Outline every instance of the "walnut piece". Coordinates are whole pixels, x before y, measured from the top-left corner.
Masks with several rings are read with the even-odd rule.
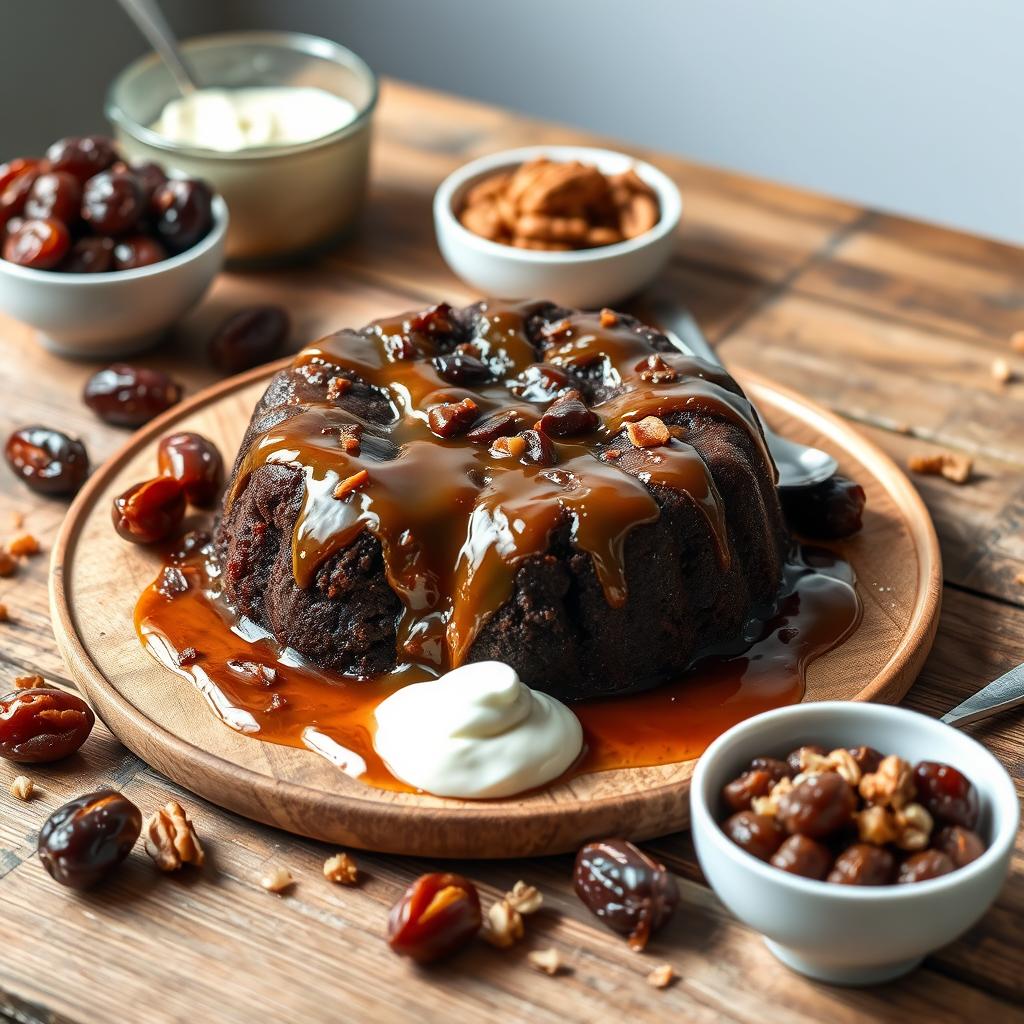
[[[16,676],[13,681],[15,689],[30,689],[39,687],[43,687],[46,685],[44,677],[39,674],[30,674],[32,675]]]
[[[860,782],[862,774],[861,769],[848,750],[844,748],[838,748],[825,755],[818,754],[809,747],[805,747],[800,750],[800,765],[802,774],[821,774],[827,772],[837,772],[851,787],[857,787]]]
[[[356,863],[347,853],[342,852],[332,856],[325,861],[323,867],[323,875],[330,881],[338,884],[349,885],[354,885],[358,878],[358,869]]]
[[[369,482],[369,474],[366,469],[362,469],[342,480],[336,485],[333,492],[333,496],[338,499],[344,498],[349,494],[362,487]]]
[[[670,964],[666,963],[658,966],[651,970],[646,977],[647,984],[654,988],[661,989],[667,988],[671,984],[674,979],[674,969]]]
[[[1014,375],[1009,363],[1005,358],[997,357],[991,364],[990,370],[992,378],[998,383],[1003,384],[1010,382]]]
[[[863,842],[881,846],[893,841],[896,837],[897,831],[893,815],[886,807],[879,805],[872,805],[859,812],[855,816],[859,838]]]
[[[528,952],[527,957],[529,964],[537,970],[552,976],[556,975],[564,967],[561,955],[554,947],[542,950],[535,950]]]
[[[896,832],[894,842],[901,849],[911,851],[923,850],[928,846],[934,825],[933,817],[921,804],[911,803],[895,812],[894,817]]]
[[[522,916],[506,899],[502,898],[496,902],[489,908],[482,932],[484,939],[498,948],[508,948],[523,937],[524,931]]]
[[[143,829],[145,850],[161,871],[169,872],[179,870],[186,862],[201,868],[205,860],[205,855],[192,823],[179,803],[170,801],[147,818]]]
[[[876,772],[864,775],[860,781],[859,788],[860,796],[869,804],[877,804],[899,810],[915,798],[916,792],[911,764],[895,755],[890,755],[882,759]]]
[[[294,882],[293,875],[286,869],[279,866],[269,866],[260,879],[260,885],[268,891],[279,894],[289,888]]]
[[[20,533],[13,537],[8,543],[6,547],[9,554],[18,557],[29,557],[39,553],[41,549],[39,541],[31,534],[27,533]]]
[[[18,775],[12,782],[10,786],[10,791],[11,795],[20,800],[27,801],[31,799],[34,789],[34,785],[31,779],[22,775]]]
[[[600,314],[600,325],[606,328],[615,327],[618,323],[618,316],[616,312],[606,307],[601,309]]]
[[[751,803],[751,808],[755,814],[772,816],[776,816],[779,812],[782,798],[793,789],[794,780],[788,777],[783,777],[774,785],[767,795],[759,797],[754,797]]]
[[[647,416],[637,422],[626,424],[626,433],[633,445],[642,448],[652,448],[666,445],[670,439],[671,435],[667,426],[660,418],[653,416]]]
[[[908,468],[913,472],[924,475],[939,475],[957,484],[964,484],[970,479],[973,469],[973,462],[971,458],[963,454],[948,452],[941,452],[936,454],[913,456],[908,459]]]
[[[522,915],[529,915],[539,910],[543,903],[543,895],[534,887],[529,885],[520,879],[515,884],[510,892],[505,894],[505,899],[513,909]]]
[[[0,578],[6,578],[12,576],[17,572],[18,566],[18,561],[6,550],[0,548]]]

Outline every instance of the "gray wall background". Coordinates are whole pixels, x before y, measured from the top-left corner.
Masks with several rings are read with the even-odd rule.
[[[379,71],[716,164],[1024,244],[1024,0],[513,0],[163,0],[169,19],[182,36],[239,27],[287,27],[330,36],[359,51]],[[102,96],[113,74],[146,48],[113,0],[3,0],[10,21],[0,40],[0,140],[3,155],[37,150],[56,135],[102,128]]]

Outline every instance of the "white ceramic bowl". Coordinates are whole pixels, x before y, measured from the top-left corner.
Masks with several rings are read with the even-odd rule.
[[[868,703],[823,702],[796,705],[756,716],[727,731],[708,748],[695,769],[691,791],[692,834],[703,873],[719,897],[735,916],[764,935],[770,950],[786,965],[815,979],[849,985],[881,983],[913,969],[926,954],[953,941],[985,913],[1004,883],[1019,822],[1019,806],[1012,780],[996,759],[974,739],[931,718],[902,708]],[[817,742],[829,749],[865,744],[912,761],[936,760],[948,763],[967,774],[979,791],[981,811],[978,830],[990,845],[980,859],[947,875],[920,883],[873,887],[846,886],[797,877],[762,862],[733,844],[718,824],[725,815],[719,791],[757,755],[785,756],[790,749]]]
[[[495,153],[463,165],[442,182],[434,197],[434,223],[439,247],[449,267],[462,279],[485,295],[550,299],[573,307],[592,308],[612,304],[644,288],[655,278],[668,259],[682,211],[681,195],[672,181],[654,166],[612,150],[573,146],[534,146]],[[647,233],[621,243],[584,250],[565,252],[524,250],[486,240],[463,227],[456,216],[469,189],[482,178],[542,156],[561,162],[576,160],[596,166],[604,173],[618,173],[631,168],[657,192],[661,213],[660,221]]]
[[[85,274],[76,274],[30,269],[0,259],[0,308],[12,317],[36,328],[41,344],[58,354],[81,358],[107,358],[131,354],[151,346],[201,298],[224,263],[224,242],[228,219],[227,207],[220,195],[213,198],[213,224],[207,236],[191,248],[161,262],[132,270]]]

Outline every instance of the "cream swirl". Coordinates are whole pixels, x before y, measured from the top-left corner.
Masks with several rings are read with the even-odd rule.
[[[375,748],[395,776],[410,785],[436,795],[471,799],[504,797],[546,784],[560,775],[578,758],[584,744],[581,726],[575,715],[562,703],[523,684],[512,667],[502,662],[489,661],[467,664],[431,681],[408,685],[383,701],[376,709]]]

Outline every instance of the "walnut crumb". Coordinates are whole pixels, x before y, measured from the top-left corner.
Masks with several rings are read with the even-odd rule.
[[[327,397],[332,400],[336,400],[352,389],[352,381],[347,378],[334,376],[329,379],[327,391]]]
[[[22,775],[18,775],[12,782],[10,786],[10,791],[11,795],[20,800],[27,801],[31,799],[34,791],[34,785],[31,779]]]
[[[990,369],[991,375],[995,381],[1001,384],[1005,384],[1012,380],[1014,375],[1009,363],[1005,358],[998,357],[993,360]]]
[[[7,548],[8,553],[16,557],[28,557],[39,553],[41,549],[40,544],[36,537],[29,533],[22,532],[16,535],[8,541]]]
[[[882,759],[876,772],[864,775],[859,781],[859,794],[869,804],[877,804],[899,810],[911,802],[916,794],[912,767],[908,762],[895,755],[890,755]]]
[[[1013,350],[1020,353],[1024,353],[1024,330],[1018,330],[1010,337],[1010,345]]]
[[[602,327],[609,328],[616,326],[619,321],[618,315],[612,310],[608,308],[603,308],[600,312],[600,324]]]
[[[511,907],[522,915],[529,915],[538,911],[543,903],[543,896],[539,890],[519,879],[515,884],[512,890],[505,895],[505,899]]]
[[[260,885],[270,892],[279,894],[293,885],[294,881],[293,877],[287,869],[279,866],[271,866],[264,873],[260,879]]]
[[[24,689],[30,689],[39,687],[43,687],[46,685],[44,677],[39,674],[33,674],[29,675],[17,676],[14,679],[14,687],[19,690]]]
[[[665,445],[669,442],[671,435],[667,426],[660,418],[653,416],[648,416],[635,423],[626,424],[627,435],[634,446],[642,448],[651,448]]]
[[[6,578],[12,576],[17,572],[18,566],[17,560],[6,550],[0,548],[0,578]]]
[[[369,474],[367,470],[363,469],[340,481],[336,486],[333,492],[335,498],[341,499],[363,486],[369,481]]]
[[[323,871],[325,878],[334,883],[346,885],[354,885],[358,878],[358,869],[356,863],[347,853],[341,852],[329,858],[324,862]]]
[[[523,937],[524,931],[522,915],[504,898],[497,901],[489,908],[484,925],[482,934],[486,941],[499,948],[508,948]]]
[[[658,989],[666,989],[673,981],[675,976],[673,967],[669,964],[665,963],[654,968],[646,977],[647,984]]]
[[[563,967],[563,961],[560,953],[554,948],[530,951],[527,955],[528,962],[535,969],[551,976],[557,975]]]
[[[913,472],[924,475],[940,475],[956,484],[964,484],[970,479],[973,469],[973,461],[968,456],[957,453],[941,452],[936,454],[913,456],[908,459],[908,468]]]
[[[201,867],[205,860],[205,855],[191,821],[182,807],[175,801],[169,801],[164,807],[154,812],[146,821],[143,829],[145,850],[161,871],[168,872],[178,870],[186,863]]]

